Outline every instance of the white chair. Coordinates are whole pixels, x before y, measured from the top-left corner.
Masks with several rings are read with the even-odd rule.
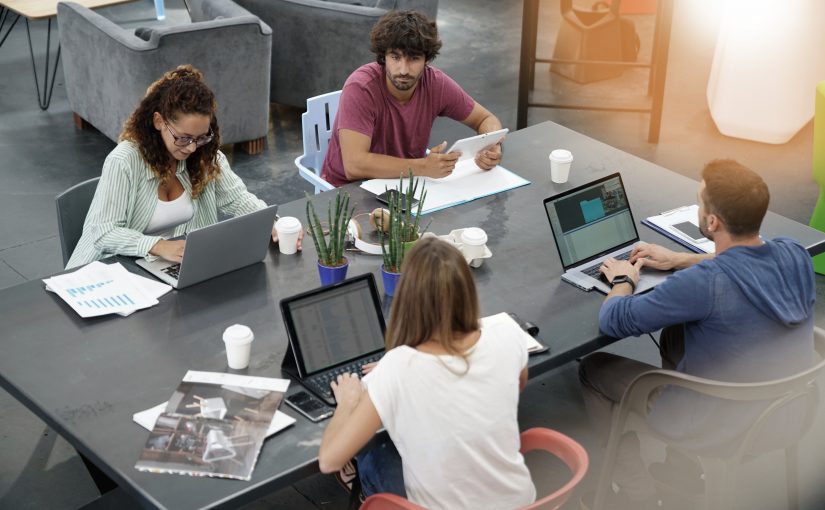
[[[307,111],[302,116],[304,154],[295,159],[295,164],[298,168],[300,176],[315,186],[315,194],[329,190],[335,187],[320,177],[321,170],[332,133],[333,122],[337,111],[341,90],[307,98]]]

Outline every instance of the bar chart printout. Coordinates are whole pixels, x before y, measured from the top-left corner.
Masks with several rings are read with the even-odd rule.
[[[158,303],[157,299],[146,295],[136,286],[127,270],[120,264],[109,265],[98,262],[94,262],[73,272],[45,279],[47,289],[56,293],[79,314],[83,317],[92,317],[111,313],[128,314],[136,310],[148,307]]]

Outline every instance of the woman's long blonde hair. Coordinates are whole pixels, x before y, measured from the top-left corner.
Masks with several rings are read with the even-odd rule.
[[[389,322],[385,338],[386,350],[402,345],[415,347],[429,340],[435,341],[450,354],[464,356],[455,345],[454,340],[479,329],[479,304],[472,274],[462,254],[453,246],[434,237],[420,239],[404,259],[402,273],[392,304]]]

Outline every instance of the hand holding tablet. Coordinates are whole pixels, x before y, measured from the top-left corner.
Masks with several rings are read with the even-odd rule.
[[[459,140],[447,151],[447,153],[456,152],[460,152],[461,154],[458,159],[458,163],[470,159],[475,159],[479,152],[504,140],[505,136],[510,130],[505,128],[500,130],[490,132]]]

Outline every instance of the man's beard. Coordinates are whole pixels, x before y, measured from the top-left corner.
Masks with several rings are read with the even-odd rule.
[[[698,227],[700,232],[703,236],[709,240],[713,241],[713,237],[712,233],[707,230],[707,216],[699,217],[699,223]]]
[[[413,79],[413,77],[408,75],[396,75],[394,76],[390,75],[390,80],[395,88],[401,91],[407,91],[411,89],[416,85],[417,81],[416,79]],[[402,82],[397,79],[402,78],[409,78],[409,80]]]

